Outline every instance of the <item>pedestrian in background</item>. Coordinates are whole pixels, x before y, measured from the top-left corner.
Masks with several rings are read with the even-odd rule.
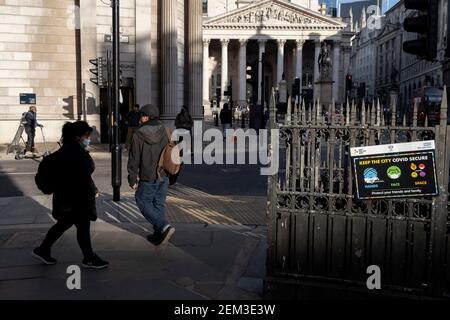
[[[220,113],[220,120],[223,127],[223,129],[224,139],[226,136],[226,130],[231,129],[232,125],[232,112],[230,108],[228,103],[225,103]]]
[[[175,120],[175,128],[178,129],[183,129],[189,131],[189,139],[187,147],[188,153],[189,153],[191,149],[192,139],[192,133],[193,121],[192,117],[189,112],[187,106],[183,106],[180,112],[177,116]],[[178,142],[181,143],[184,139],[185,138],[181,135]]]
[[[32,154],[36,152],[35,147],[35,143],[36,127],[43,127],[42,125],[37,122],[37,110],[36,106],[30,106],[29,110],[25,115],[24,120],[24,125],[25,131],[27,135],[27,142],[25,151],[25,155],[31,156]]]
[[[139,129],[140,123],[140,111],[139,113],[140,108],[139,104],[136,104],[131,112],[128,113],[126,117],[126,122],[128,126],[127,134],[126,138],[125,151],[129,151],[131,142],[133,136],[138,129]]]
[[[193,121],[192,117],[189,112],[187,106],[182,106],[180,113],[177,116],[175,121],[175,125],[176,129],[185,129],[191,132],[193,125]]]
[[[146,236],[148,240],[157,246],[166,244],[174,234],[175,230],[166,220],[165,216],[166,206],[166,197],[169,185],[169,179],[163,171],[160,178],[158,176],[158,169],[160,157],[163,150],[169,142],[169,137],[166,129],[159,121],[159,109],[151,105],[146,105],[141,108],[141,125],[135,134],[132,139],[129,155],[128,166],[128,181],[131,188],[136,191],[135,196],[136,202],[142,214],[153,226],[154,234]]]

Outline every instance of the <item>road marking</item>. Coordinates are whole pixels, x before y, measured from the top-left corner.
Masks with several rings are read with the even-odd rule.
[[[109,211],[104,210],[106,211],[104,211],[106,215],[110,218],[114,220],[118,223],[121,223],[121,221],[119,220],[108,212]]]
[[[37,173],[35,172],[0,172],[0,176],[6,176],[23,175],[34,175]]]

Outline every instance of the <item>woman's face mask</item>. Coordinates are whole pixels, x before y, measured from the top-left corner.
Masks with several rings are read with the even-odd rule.
[[[91,142],[90,138],[86,137],[83,137],[81,141],[81,144],[83,148],[88,148],[90,146]]]

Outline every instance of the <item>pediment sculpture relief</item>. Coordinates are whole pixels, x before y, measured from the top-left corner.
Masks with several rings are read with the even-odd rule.
[[[294,24],[322,24],[322,21],[307,16],[284,8],[273,5],[263,8],[258,8],[254,11],[249,12],[245,12],[239,15],[236,15],[225,18],[217,23],[262,23],[274,20],[281,22],[289,23]]]

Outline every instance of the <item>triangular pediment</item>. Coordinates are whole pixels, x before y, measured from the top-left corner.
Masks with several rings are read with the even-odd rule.
[[[378,32],[377,37],[380,38],[381,38],[387,34],[388,34],[394,31],[398,30],[398,26],[396,26],[392,24],[383,23],[383,28]]]
[[[304,7],[281,0],[264,0],[255,3],[212,18],[204,23],[204,28],[218,28],[222,26],[230,27],[234,26],[239,27],[253,27],[257,28],[272,27],[286,27],[290,28],[294,27],[328,27],[342,29],[347,26],[339,19],[329,17]]]

